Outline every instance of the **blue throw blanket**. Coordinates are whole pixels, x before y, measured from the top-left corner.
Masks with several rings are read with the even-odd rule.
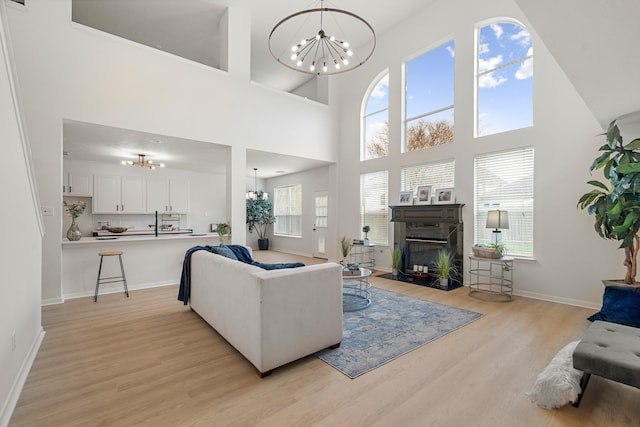
[[[215,252],[218,247],[214,246],[194,246],[186,251],[184,260],[179,289],[178,300],[183,302],[186,306],[190,296],[190,285],[191,275],[190,271],[191,263],[191,256],[195,251],[204,250],[211,252]],[[247,248],[240,245],[227,245],[226,248],[230,249],[239,261],[249,264],[257,266],[266,270],[270,270],[288,268],[293,268],[305,266],[305,264],[300,262],[290,263],[273,263],[271,264],[263,263],[253,260]]]

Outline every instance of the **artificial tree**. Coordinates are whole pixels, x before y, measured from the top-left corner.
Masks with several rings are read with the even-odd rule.
[[[617,240],[621,242],[620,246],[625,252],[624,264],[627,269],[624,282],[628,284],[635,284],[638,251],[640,250],[640,238],[638,234],[640,227],[640,137],[625,145],[619,129],[614,120],[610,124],[606,133],[606,143],[599,148],[601,154],[595,159],[590,168],[590,172],[602,169],[608,185],[598,180],[591,180],[587,182],[596,188],[585,194],[580,199],[577,206],[583,209],[587,209],[589,214],[595,215],[595,230],[602,238]]]
[[[247,222],[249,232],[251,233],[255,230],[259,238],[258,243],[260,249],[268,249],[268,239],[266,238],[267,226],[274,223],[276,221],[276,217],[271,213],[272,209],[272,203],[267,199],[263,197],[263,191],[258,191],[255,199],[251,198],[246,200],[246,224]]]

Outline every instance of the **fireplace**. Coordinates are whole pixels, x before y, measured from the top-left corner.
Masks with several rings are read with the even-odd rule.
[[[438,251],[443,249],[453,254],[458,274],[452,277],[454,283],[462,285],[463,263],[463,233],[462,210],[464,204],[448,204],[444,205],[421,205],[391,206],[391,220],[394,224],[394,243],[402,252],[402,264],[399,273],[401,280],[414,281],[429,286],[435,282],[437,278],[436,259]],[[426,266],[429,272],[424,280],[416,280],[414,272],[414,266]]]

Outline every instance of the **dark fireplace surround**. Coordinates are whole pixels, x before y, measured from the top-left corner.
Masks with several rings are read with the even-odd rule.
[[[391,220],[394,224],[394,246],[400,249],[402,253],[402,260],[399,275],[401,280],[414,281],[411,274],[414,265],[428,266],[429,274],[426,280],[417,282],[424,282],[419,284],[436,287],[437,280],[436,257],[439,250],[444,249],[454,255],[455,263],[458,274],[451,277],[454,283],[461,285],[463,271],[463,233],[462,210],[464,204],[444,204],[440,205],[410,205],[390,206],[391,212]]]

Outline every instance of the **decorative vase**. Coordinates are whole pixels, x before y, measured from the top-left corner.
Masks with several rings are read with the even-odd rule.
[[[81,239],[82,235],[82,234],[76,222],[76,218],[74,217],[73,216],[71,225],[66,234],[68,240],[71,241],[77,241]]]

